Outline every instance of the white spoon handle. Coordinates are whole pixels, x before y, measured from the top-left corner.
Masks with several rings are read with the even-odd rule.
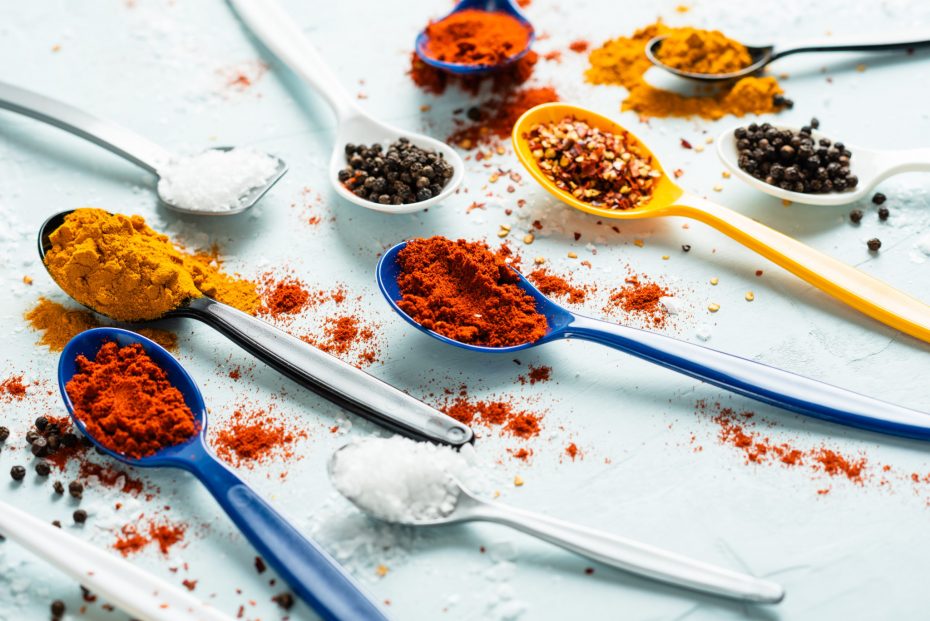
[[[778,584],[701,562],[648,545],[541,515],[497,504],[483,503],[474,513],[483,520],[504,524],[601,563],[666,583],[726,597],[758,603],[777,603],[784,597],[784,589]]]
[[[880,161],[883,167],[878,176],[879,181],[891,176],[902,173],[913,172],[930,172],[930,149],[922,148],[924,149],[914,149],[880,152]]]
[[[188,592],[131,564],[22,511],[0,501],[0,532],[53,565],[132,617],[145,621],[233,621],[230,617],[209,606]]]
[[[257,39],[262,43],[293,71],[317,90],[331,106],[340,122],[362,111],[356,104],[306,36],[275,0],[229,0],[230,4],[243,22],[247,25]]]

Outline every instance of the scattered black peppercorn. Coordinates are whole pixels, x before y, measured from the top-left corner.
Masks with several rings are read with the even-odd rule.
[[[32,454],[38,457],[44,456],[47,452],[48,445],[48,441],[42,436],[37,436],[31,444],[31,450]]]
[[[681,247],[683,252],[688,252],[691,250],[691,246],[688,244],[683,244]]]
[[[383,151],[382,145],[376,144],[370,146],[347,144],[345,150],[348,166],[338,172],[339,181],[355,195],[372,202],[388,205],[398,205],[422,202],[439,195],[453,175],[452,166],[446,162],[441,154],[423,149],[412,144],[405,138],[401,138]]]
[[[34,425],[40,432],[45,430],[48,425],[48,419],[44,416],[40,416],[35,419]]]
[[[9,436],[10,432],[8,428],[4,426],[0,426],[0,442],[2,442],[6,440]]]
[[[13,480],[17,481],[21,481],[25,478],[26,471],[24,467],[19,465],[16,465],[11,468],[10,474]]]
[[[69,483],[68,490],[69,494],[73,497],[77,499],[81,499],[83,494],[84,488],[82,484],[78,481],[74,481]]]
[[[833,143],[829,138],[822,138],[816,141],[811,134],[814,125],[820,126],[818,119],[811,119],[811,125],[803,126],[799,132],[777,129],[768,123],[758,124],[754,123],[737,129],[734,134],[737,141],[738,167],[756,178],[787,191],[809,193],[825,193],[843,191],[858,186],[858,178],[849,171],[850,159],[852,155],[841,142]]]
[[[867,241],[867,245],[870,251],[877,252],[881,248],[882,242],[877,238],[873,238]]]
[[[87,512],[82,509],[78,509],[73,512],[73,519],[75,523],[82,524],[86,522],[87,518]]]
[[[888,198],[882,193],[879,192],[874,194],[872,198],[872,202],[877,205],[883,204]]]
[[[53,484],[53,489],[56,494],[60,495],[64,494],[64,487],[61,481],[56,480]]]
[[[878,209],[878,216],[881,221],[886,221],[890,215],[890,210],[886,207],[883,206]]]
[[[54,520],[50,523],[52,523],[52,525],[59,529],[62,528],[62,524],[61,524],[60,520]]]
[[[279,594],[272,597],[272,601],[276,603],[282,608],[286,610],[290,610],[293,606],[295,602],[294,598],[292,594],[288,592],[283,593]]]
[[[51,470],[50,466],[44,461],[36,464],[35,467],[35,471],[37,475],[42,477],[46,477],[50,474]]]
[[[863,211],[859,209],[855,209],[850,212],[849,216],[851,221],[855,224],[859,224],[863,217]]]
[[[789,99],[785,97],[781,94],[775,94],[772,99],[773,105],[777,107],[784,107],[789,109],[793,108],[794,104],[793,100]]]
[[[256,555],[254,564],[256,569],[257,573],[261,574],[266,571],[266,565],[262,558]]]
[[[820,124],[819,120],[815,117],[813,118],[812,118],[810,122],[810,126],[814,129],[818,129]]]
[[[63,601],[59,600],[56,600],[51,603],[50,609],[53,618],[57,619],[62,617],[66,611],[66,607]]]
[[[36,438],[40,437],[37,431],[33,429],[26,432],[25,437],[26,442],[31,445],[35,440]]]

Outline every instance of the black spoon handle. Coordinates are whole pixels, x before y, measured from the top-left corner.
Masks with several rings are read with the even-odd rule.
[[[170,313],[175,316],[184,316],[197,319],[213,327],[259,359],[296,382],[338,405],[364,417],[389,430],[414,438],[455,446],[461,446],[473,440],[473,434],[470,428],[396,388],[353,366],[310,345],[263,321],[209,298],[203,297],[192,300],[187,306]]]
[[[868,43],[851,39],[847,42],[832,41],[821,44],[806,44],[782,50],[774,49],[771,60],[798,53],[819,52],[850,52],[857,51],[868,52],[889,51],[921,48],[930,46],[930,37],[925,36],[921,38],[906,38],[894,41],[885,41]]]

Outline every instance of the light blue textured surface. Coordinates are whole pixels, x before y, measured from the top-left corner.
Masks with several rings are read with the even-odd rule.
[[[291,171],[252,214],[230,219],[179,218],[157,207],[148,175],[81,140],[8,113],[0,113],[0,277],[7,294],[0,302],[0,380],[18,372],[39,382],[26,402],[0,403],[0,422],[14,431],[0,455],[0,497],[106,547],[114,538],[95,514],[117,498],[90,487],[82,504],[93,510],[85,528],[71,527],[72,500],[55,498],[30,472],[22,486],[7,479],[10,466],[27,461],[22,436],[35,415],[64,412],[52,390],[57,357],[39,346],[21,318],[39,293],[63,299],[34,256],[34,230],[52,212],[85,205],[141,215],[192,246],[217,242],[229,269],[250,277],[285,266],[317,288],[345,282],[378,332],[383,361],[369,371],[421,397],[466,383],[475,395],[509,395],[546,415],[543,435],[526,445],[536,451],[529,464],[513,460],[505,450],[523,445],[489,432],[477,442],[478,456],[504,501],[617,533],[783,583],[788,595],[781,606],[759,610],[683,592],[598,567],[549,546],[490,525],[417,533],[368,524],[332,496],[324,461],[348,436],[328,431],[344,415],[256,362],[204,326],[178,320],[168,325],[182,336],[179,357],[200,385],[217,426],[241,403],[273,404],[278,414],[311,430],[300,460],[240,471],[249,482],[341,559],[399,619],[494,619],[524,609],[523,619],[918,619],[930,606],[926,583],[930,484],[911,484],[910,473],[930,474],[928,446],[819,423],[729,396],[676,374],[592,344],[561,341],[519,356],[521,363],[452,349],[410,329],[382,301],[373,276],[378,253],[404,238],[434,234],[497,241],[500,223],[513,226],[510,242],[527,260],[544,255],[555,271],[598,284],[601,292],[581,311],[600,317],[606,292],[623,283],[627,266],[671,285],[682,307],[667,332],[691,341],[707,330],[708,345],[917,409],[930,410],[930,348],[857,314],[702,225],[678,219],[618,224],[619,233],[555,203],[529,180],[488,182],[494,168],[518,169],[512,155],[470,164],[465,192],[430,212],[397,218],[368,212],[337,200],[325,181],[334,123],[324,104],[275,63],[245,91],[227,85],[238,69],[253,71],[262,54],[219,0],[47,1],[0,5],[0,79],[58,97],[130,127],[179,152],[226,144],[257,145],[286,159]],[[679,16],[673,3],[535,0],[527,12],[540,36],[537,51],[563,50],[562,62],[539,62],[536,83],[553,83],[564,98],[616,117],[648,142],[668,172],[680,168],[682,186],[725,203],[930,302],[930,258],[917,247],[930,233],[930,177],[913,175],[883,184],[892,216],[882,224],[869,204],[860,227],[849,225],[846,208],[787,207],[724,178],[712,150],[684,150],[681,137],[698,146],[735,121],[650,120],[618,111],[623,89],[583,84],[584,58],[565,49],[577,37],[597,43],[665,16],[671,23],[714,27],[753,43],[775,38],[884,32],[930,26],[930,6],[915,0],[885,3],[792,0],[746,4],[752,15],[736,15],[733,3],[706,2]],[[305,3],[283,2],[365,108],[391,123],[445,137],[453,111],[472,102],[454,91],[438,99],[418,92],[404,75],[414,36],[428,18],[446,12],[444,1]],[[854,144],[908,148],[930,143],[930,58],[925,51],[912,57],[800,56],[774,66],[796,108],[778,119],[800,124],[817,115],[824,133]],[[274,619],[280,612],[269,598],[285,588],[253,570],[253,552],[191,476],[158,472],[146,478],[161,489],[156,499],[133,507],[192,524],[184,546],[164,558],[150,549],[133,560],[171,580],[198,579],[196,593],[234,615],[244,605],[246,618]],[[868,480],[861,486],[805,468],[745,465],[741,453],[716,441],[718,427],[694,410],[698,398],[753,410],[774,426],[759,426],[767,436],[805,449],[822,445],[869,459]],[[81,605],[76,586],[7,542],[0,544],[0,619],[45,619],[49,600],[62,597],[73,612]],[[515,381],[529,363],[553,366],[553,381],[529,386]],[[532,247],[518,241],[535,218],[545,226]],[[317,329],[329,310],[295,322],[295,329]],[[562,454],[568,441],[576,442],[585,457],[574,462]],[[884,243],[880,255],[869,256],[864,241],[877,235]],[[374,428],[353,418],[352,436],[368,436]],[[84,618],[116,619],[96,603]],[[306,201],[324,222],[306,225]],[[242,366],[245,379],[229,380],[228,369]],[[312,619],[300,605],[289,618]],[[487,207],[465,212],[474,200]]]

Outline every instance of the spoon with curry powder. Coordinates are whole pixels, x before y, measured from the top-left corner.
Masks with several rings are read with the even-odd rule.
[[[925,342],[930,342],[930,306],[849,265],[843,263],[738,212],[686,191],[677,185],[664,173],[658,160],[639,139],[611,119],[575,105],[549,102],[530,109],[513,125],[512,140],[518,159],[533,177],[552,195],[576,209],[604,218],[631,219],[677,216],[695,219],[716,229],[837,299],[873,318]],[[623,199],[622,208],[611,208],[599,203],[596,195],[585,198],[582,187],[573,193],[563,189],[552,178],[552,172],[541,169],[540,158],[546,157],[542,150],[531,147],[530,138],[534,131],[562,124],[565,120],[582,122],[593,132],[617,137],[626,145],[628,159],[633,152],[641,166],[648,167],[648,188],[639,194],[637,204],[623,198],[631,195],[630,187],[612,193]],[[547,150],[557,155],[562,145],[566,148],[560,159],[548,160],[547,166],[554,167],[564,161],[570,166],[580,141],[569,145],[566,141]],[[627,174],[620,158],[616,158],[616,169]]]
[[[78,302],[96,312],[120,321],[146,321],[167,318],[187,317],[198,320],[212,327],[253,355],[292,380],[326,399],[383,427],[409,437],[457,446],[471,442],[474,436],[470,428],[389,384],[261,320],[199,293],[178,301],[176,306],[165,312],[158,311],[151,317],[118,317],[93,306],[93,302],[79,295],[49,268],[48,257],[53,248],[52,234],[62,226],[72,210],[53,215],[41,227],[38,237],[38,252],[50,275],[63,290]]]
[[[804,415],[870,431],[922,440],[930,440],[930,415],[876,399],[747,359],[656,333],[592,318],[575,313],[553,302],[514,268],[509,266],[519,280],[513,286],[523,290],[535,303],[535,312],[544,317],[545,332],[533,341],[527,333],[526,342],[497,347],[466,343],[423,326],[399,305],[404,295],[397,282],[401,272],[397,256],[414,240],[396,245],[383,254],[376,269],[379,287],[387,301],[402,318],[417,329],[442,342],[476,352],[507,354],[559,340],[574,338],[596,342],[738,394]],[[449,334],[465,333],[472,324],[469,317],[454,317],[449,311],[433,318],[434,325],[451,324],[459,331],[443,330]],[[475,263],[462,258],[463,252],[455,259],[464,274],[478,273]],[[488,304],[498,305],[502,296],[493,296]],[[476,301],[475,308],[483,308],[482,304]],[[432,307],[434,316],[441,313]]]

